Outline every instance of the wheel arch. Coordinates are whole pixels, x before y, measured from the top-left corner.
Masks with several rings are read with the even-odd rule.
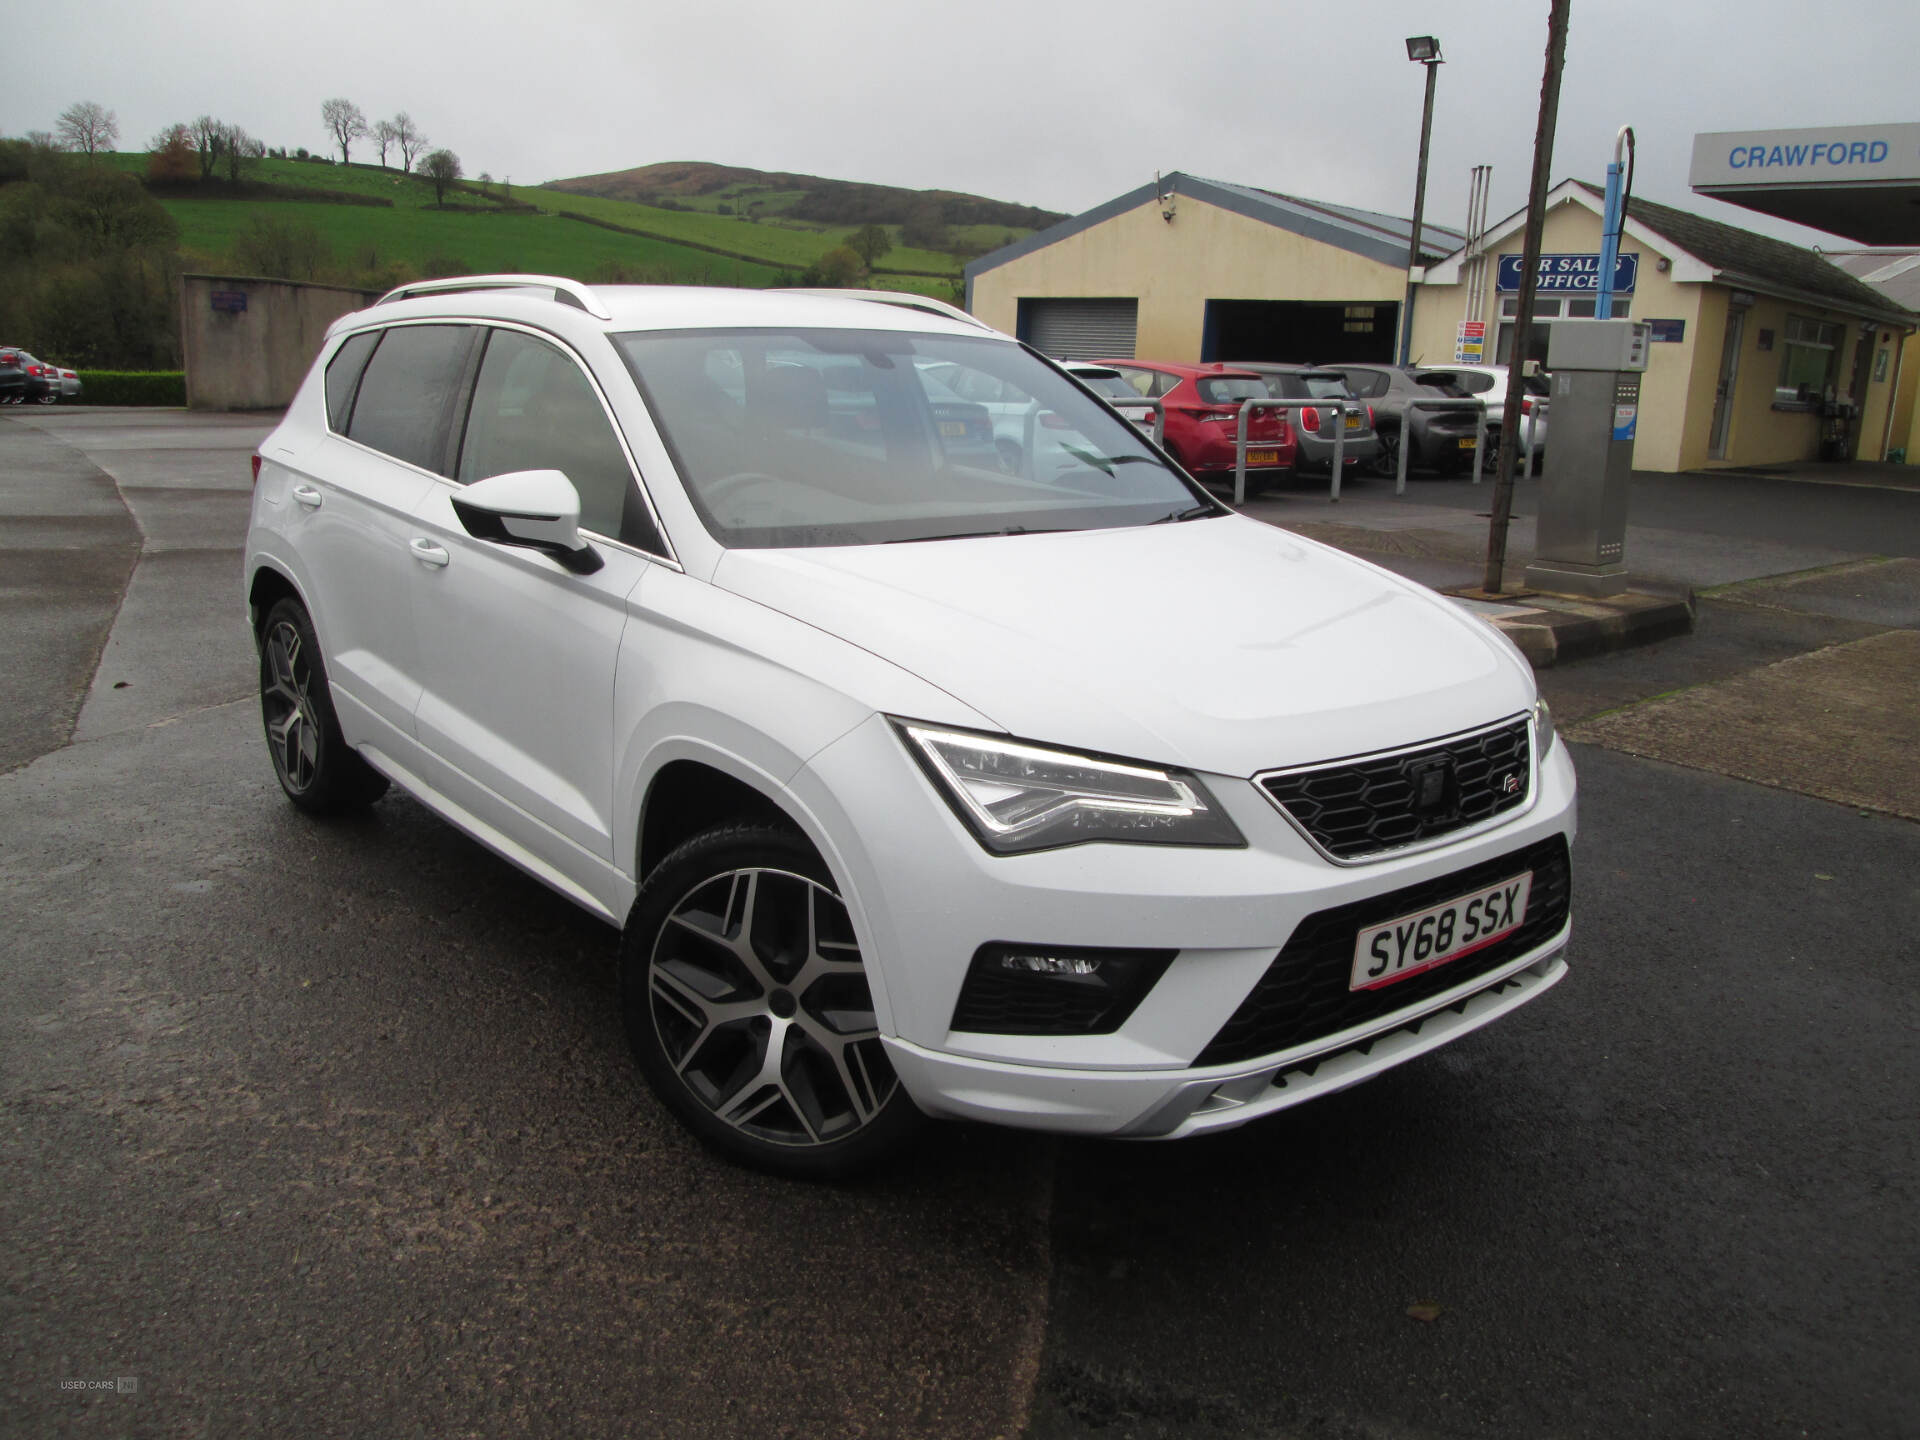
[[[319,625],[312,608],[297,582],[282,568],[270,560],[263,559],[256,561],[248,584],[247,599],[250,628],[257,644],[267,612],[282,599],[293,598],[307,611],[310,622]]]

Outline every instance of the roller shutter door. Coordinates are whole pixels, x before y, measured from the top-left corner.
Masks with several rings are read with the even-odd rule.
[[[1089,360],[1103,358],[1132,358],[1135,353],[1138,299],[1021,299],[1019,303],[1019,336],[1044,353],[1061,360]]]

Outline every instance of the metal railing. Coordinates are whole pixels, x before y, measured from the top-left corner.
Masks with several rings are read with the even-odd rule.
[[[1523,433],[1524,441],[1522,452],[1524,464],[1520,473],[1522,478],[1534,478],[1534,460],[1538,452],[1533,442],[1537,429],[1545,424],[1550,402],[1544,397],[1532,397],[1530,410],[1525,408],[1524,400],[1520,427]]]
[[[1431,412],[1470,409],[1476,413],[1473,477],[1473,484],[1481,483],[1487,430],[1486,406],[1482,401],[1462,398],[1450,399],[1410,399],[1401,423],[1396,470],[1395,495],[1404,495],[1411,451],[1412,412],[1418,410]]]
[[[1365,408],[1357,402],[1344,399],[1308,399],[1250,398],[1242,401],[1236,424],[1235,446],[1236,458],[1234,489],[1234,505],[1244,505],[1245,497],[1248,416],[1254,409],[1277,409],[1287,413],[1287,418],[1297,426],[1299,422],[1291,417],[1292,410],[1334,410],[1334,455],[1332,459],[1329,500],[1336,503],[1340,498],[1345,453],[1346,417],[1351,414],[1365,415]],[[1266,448],[1270,442],[1255,442],[1259,448]]]

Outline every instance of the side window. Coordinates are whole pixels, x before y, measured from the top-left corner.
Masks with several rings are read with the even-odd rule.
[[[352,336],[341,345],[328,365],[325,379],[327,412],[330,429],[337,433],[344,433],[356,388],[367,361],[379,337],[379,331],[367,331]]]
[[[474,327],[458,325],[395,326],[384,332],[361,381],[348,426],[348,437],[403,461],[437,473],[442,470],[452,397],[459,390]]]
[[[1148,399],[1164,397],[1181,383],[1181,376],[1164,373],[1154,373],[1151,378],[1152,382],[1147,392]]]
[[[642,503],[627,460],[599,398],[577,362],[553,345],[516,331],[493,330],[479,370],[455,477],[463,484],[501,474],[532,469],[557,469],[567,476],[580,496],[582,528],[657,552],[663,549]]]

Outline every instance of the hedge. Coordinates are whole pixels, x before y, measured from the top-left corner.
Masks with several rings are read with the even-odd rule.
[[[83,391],[73,399],[75,403],[112,406],[146,406],[183,407],[186,403],[184,372],[141,372],[78,370]]]

